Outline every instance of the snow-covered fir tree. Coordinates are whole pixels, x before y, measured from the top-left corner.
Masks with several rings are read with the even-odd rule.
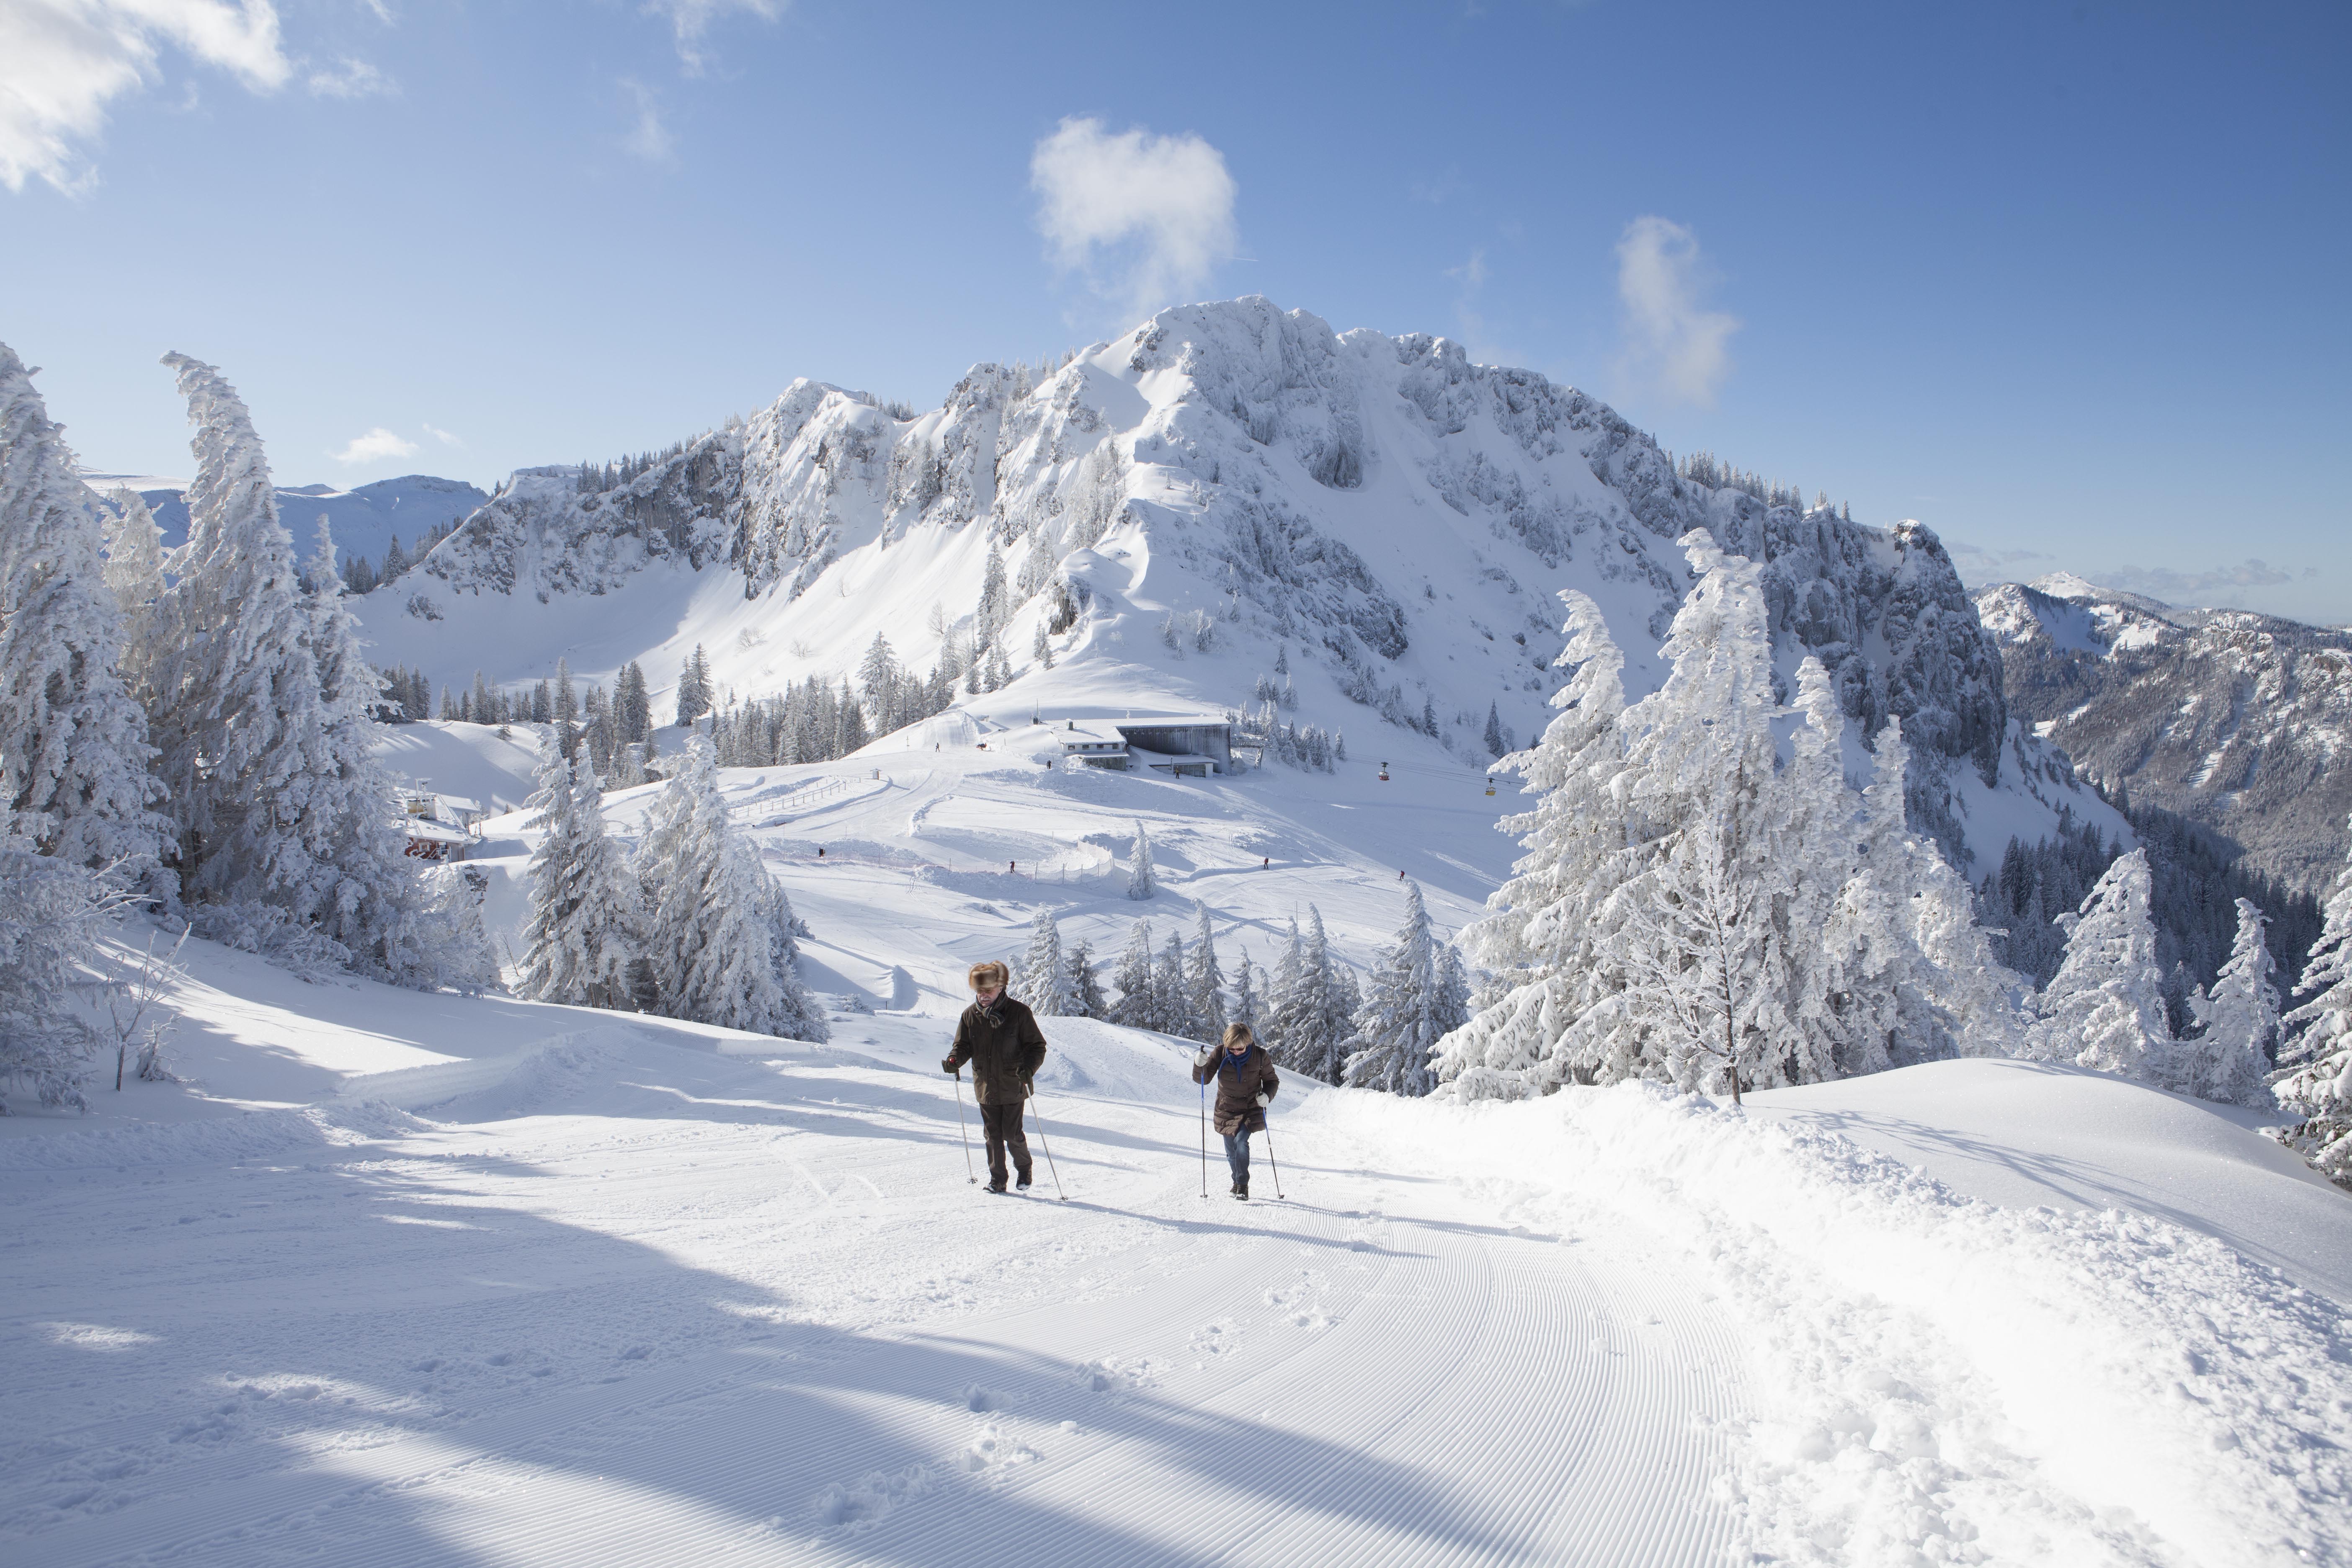
[[[144,710],[152,706],[152,671],[159,653],[155,644],[157,606],[166,591],[168,557],[160,528],[143,499],[136,492],[120,487],[109,497],[112,510],[105,524],[106,555],[105,580],[120,611],[121,641],[119,669],[132,697]]]
[[[1165,1033],[1185,1038],[1202,1038],[1202,1025],[1194,1013],[1186,984],[1187,964],[1184,945],[1181,935],[1171,931],[1152,970],[1151,989],[1160,1020],[1157,1028]]]
[[[1029,945],[1014,977],[1014,994],[1037,1015],[1046,1016],[1067,1016],[1079,1011],[1064,956],[1058,925],[1051,910],[1041,908],[1034,920]]]
[[[1211,917],[1204,903],[1197,907],[1196,932],[1183,974],[1187,1013],[1195,1037],[1206,1040],[1220,1040],[1229,1019],[1223,995],[1223,978],[1215,952]]]
[[[1450,942],[1439,944],[1436,993],[1431,1007],[1432,1025],[1437,1041],[1444,1038],[1469,1020],[1471,987],[1459,948]],[[1433,1084],[1435,1068],[1432,1068],[1432,1079]]]
[[[15,351],[0,343],[0,808],[39,851],[87,868],[118,867],[127,880],[153,874],[168,847],[169,823],[152,809],[164,792],[151,773],[146,718],[118,669],[123,638],[121,605],[107,585],[100,560],[101,526],[63,439]]]
[[[1293,921],[1290,942],[1280,962],[1267,1000],[1269,1048],[1280,1064],[1324,1083],[1339,1083],[1344,1057],[1343,1046],[1350,1037],[1356,1007],[1342,969],[1333,962],[1320,910],[1310,903],[1304,934]]]
[[[1487,900],[1490,913],[1464,934],[1472,955],[1496,974],[1496,998],[1449,1040],[1436,1071],[1463,1099],[1515,1098],[1548,1091],[1569,1080],[1613,1081],[1640,1072],[1640,1041],[1622,1037],[1597,1041],[1570,1028],[1619,984],[1600,961],[1608,934],[1630,918],[1621,891],[1642,867],[1631,812],[1632,798],[1611,788],[1623,766],[1623,659],[1594,600],[1579,591],[1563,591],[1568,642],[1556,665],[1574,672],[1551,702],[1560,710],[1535,746],[1502,765],[1517,770],[1536,803],[1531,810],[1503,818],[1499,829],[1517,836],[1527,852],[1514,866],[1514,876]],[[1593,1052],[1613,1047],[1622,1049],[1615,1060]]]
[[[105,879],[60,857],[41,854],[12,814],[0,813],[0,1113],[5,1112],[11,1089],[28,1090],[41,1105],[87,1109],[83,1084],[95,1036],[78,1005],[90,989],[87,976],[103,967],[98,939],[123,902],[123,895]]]
[[[1229,1022],[1248,1026],[1255,1033],[1259,1026],[1261,989],[1254,974],[1247,951],[1245,947],[1239,952],[1234,983],[1234,999]]]
[[[2352,857],[2326,898],[2322,932],[2311,949],[2296,994],[2297,1005],[2283,1021],[2294,1034],[2280,1054],[2278,1072],[2271,1086],[2280,1107],[2297,1121],[2278,1132],[2283,1142],[2338,1184],[2352,1189]]]
[[[551,739],[541,747],[537,775],[540,789],[527,804],[533,814],[525,826],[543,835],[529,864],[530,909],[519,993],[534,1000],[616,1009],[630,1007],[626,971],[634,952],[636,889],[617,842],[607,833],[594,777],[577,770]]]
[[[182,887],[201,928],[237,946],[332,957],[396,984],[430,987],[443,981],[437,948],[446,933],[433,919],[387,805],[388,783],[374,756],[373,679],[359,657],[355,627],[337,592],[306,593],[278,510],[266,458],[242,401],[214,367],[176,353],[165,357],[189,405],[198,472],[188,492],[190,532],[159,609],[150,726],[178,837]]]
[[[2267,1083],[2280,1026],[2279,994],[2273,978],[2275,967],[2265,941],[2267,923],[2262,910],[2249,900],[2235,900],[2239,924],[2231,958],[2219,973],[2210,992],[2194,999],[2193,1009],[2201,1032],[2175,1047],[2172,1088],[2210,1100],[2270,1110],[2276,1104]]]
[[[2029,1042],[2030,1054],[2042,1060],[2065,1061],[2142,1081],[2167,1082],[2174,1044],[2163,994],[2164,974],[2155,960],[2155,932],[2149,911],[2150,878],[2146,850],[2137,849],[2115,860],[2076,912],[2063,919],[2068,935],[2065,957],[2057,974],[2042,994]]]
[[[698,643],[682,664],[676,697],[676,722],[682,726],[690,725],[711,709],[714,700],[708,659],[704,648]]]
[[[830,1035],[820,1009],[799,981],[789,901],[760,862],[756,849],[730,820],[718,785],[713,746],[707,736],[694,733],[653,808],[635,863],[645,916],[642,942],[658,1010],[669,1016],[791,1038],[822,1041]]]
[[[992,648],[998,642],[1013,609],[1003,557],[997,546],[992,543],[983,570],[983,583],[975,613],[975,645],[981,648]]]
[[[1113,982],[1120,994],[1108,1014],[1111,1022],[1132,1028],[1160,1030],[1161,1018],[1153,986],[1154,938],[1149,921],[1138,920],[1133,925],[1117,966]]]
[[[1135,837],[1129,860],[1127,897],[1131,900],[1145,900],[1153,897],[1156,888],[1150,841],[1140,819],[1135,821]]]
[[[1110,1007],[1104,995],[1088,943],[1082,937],[1070,947],[1065,961],[1066,981],[1073,1002],[1072,1013],[1076,1016],[1092,1019],[1105,1019],[1110,1017]]]
[[[1436,1083],[1429,1058],[1444,1030],[1438,1026],[1437,1009],[1441,994],[1438,947],[1418,883],[1406,881],[1406,915],[1394,942],[1383,952],[1372,972],[1364,1005],[1354,1020],[1354,1037],[1360,1043],[1343,1063],[1343,1079],[1348,1084],[1410,1096],[1427,1095]]]

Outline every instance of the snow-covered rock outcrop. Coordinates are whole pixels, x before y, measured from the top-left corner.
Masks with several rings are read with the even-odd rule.
[[[1250,674],[1212,670],[1186,649],[1270,667],[1278,649],[1319,664],[1332,691],[1476,764],[1490,704],[1506,736],[1524,743],[1548,721],[1565,586],[1592,594],[1629,654],[1628,684],[1636,696],[1661,677],[1654,653],[1690,579],[1676,540],[1696,526],[1764,563],[1781,676],[1817,653],[1863,736],[1898,714],[1920,759],[1914,809],[1948,843],[1997,855],[2012,831],[2053,816],[2053,792],[2089,797],[2007,719],[1999,660],[1944,550],[1924,526],[1878,530],[1734,482],[1704,483],[1605,405],[1532,372],[1479,365],[1444,338],[1332,331],[1321,319],[1255,298],[1178,308],[1054,365],[975,366],[938,408],[918,416],[840,388],[798,381],[772,405],[619,470],[539,469],[519,474],[425,563],[457,628],[469,600],[610,595],[648,572],[672,625],[600,657],[572,636],[540,647],[521,617],[499,616],[503,679],[543,672],[561,647],[583,673],[642,654],[657,680],[696,643],[707,641],[721,684],[753,696],[811,674],[848,675],[877,630],[919,670],[953,639],[994,635],[1014,661],[1022,703],[1045,700],[1055,683],[1024,663],[1036,628],[1020,606],[1054,600],[1060,657],[1113,664],[1129,688],[1187,705],[1237,706],[1250,696]],[[488,667],[489,641],[394,616],[420,580],[409,580],[370,617],[370,629],[406,663],[446,667],[433,638]],[[1013,577],[1013,621],[978,627],[971,612],[992,549]],[[729,574],[740,613],[657,567]],[[1990,794],[2024,803],[1972,830],[1969,800]],[[1346,706],[1330,702],[1320,721],[1348,724]]]
[[[2062,575],[1984,588],[1975,597],[1987,636],[2000,647],[2007,698],[2013,710],[2077,761],[2086,776],[2211,827],[2242,845],[2252,864],[2300,888],[2323,889],[2346,860],[2346,820],[2352,812],[2352,635],[2246,611],[2184,609]]]

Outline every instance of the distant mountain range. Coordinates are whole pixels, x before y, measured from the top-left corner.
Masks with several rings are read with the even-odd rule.
[[[2251,864],[2293,885],[2323,890],[2345,864],[2352,802],[2352,631],[2323,628],[2248,611],[2180,608],[2062,574],[1984,588],[1974,595],[1987,635],[2000,650],[2009,708],[2067,752],[2087,778],[2209,826],[2242,847]]]
[[[380,565],[391,540],[397,535],[405,552],[414,552],[420,536],[449,527],[488,502],[490,498],[471,483],[433,476],[407,475],[342,490],[325,484],[277,488],[280,518],[292,534],[299,557],[307,558],[313,544],[316,518],[327,515],[341,562],[361,555]],[[101,499],[121,486],[139,492],[154,515],[168,547],[184,543],[189,521],[184,495],[187,481],[155,476],[85,473],[81,478]]]

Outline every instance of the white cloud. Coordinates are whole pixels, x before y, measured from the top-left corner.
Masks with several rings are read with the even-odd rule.
[[[1663,217],[1643,215],[1628,225],[1617,247],[1622,344],[1618,374],[1629,383],[1696,404],[1709,405],[1732,367],[1727,343],[1741,324],[1732,315],[1702,308],[1706,277],[1692,231]]]
[[[1237,188],[1218,151],[1196,134],[1156,136],[1139,128],[1109,135],[1099,119],[1069,117],[1034,147],[1031,184],[1041,199],[1035,221],[1058,268],[1083,272],[1093,289],[1136,315],[1145,315],[1202,290],[1218,263],[1234,255],[1236,240],[1234,209]]]
[[[657,97],[654,92],[634,79],[623,79],[620,84],[629,97],[635,113],[635,122],[624,137],[622,144],[629,153],[649,163],[664,163],[673,159],[677,141],[663,120]]]
[[[338,463],[356,465],[414,456],[419,449],[416,444],[404,439],[388,428],[377,426],[354,438],[341,450],[331,455]]]
[[[707,62],[699,46],[712,21],[731,13],[743,12],[772,23],[782,13],[787,0],[648,0],[644,9],[649,14],[667,16],[671,20],[677,53],[688,74],[699,74]]]
[[[306,79],[306,87],[313,95],[342,99],[355,99],[391,94],[398,90],[393,79],[367,62],[346,57],[336,67],[314,68]]]
[[[2196,595],[2221,595],[2224,598],[2235,597],[2238,590],[2283,585],[2297,580],[2295,574],[2251,557],[2241,564],[2186,572],[2168,568],[2125,565],[2083,574],[2100,585],[2163,599],[2175,600]],[[2306,567],[2301,574],[2307,579],[2319,576],[2317,568]]]
[[[28,178],[39,178],[68,195],[86,189],[95,179],[81,148],[103,131],[110,101],[158,76],[159,47],[168,42],[199,61],[229,71],[254,92],[271,92],[286,84],[295,69],[281,47],[278,14],[267,0],[0,0],[0,183],[19,193]]]
[[[444,430],[426,423],[421,426],[425,432],[445,446],[462,447],[466,445],[463,440],[453,433]]]

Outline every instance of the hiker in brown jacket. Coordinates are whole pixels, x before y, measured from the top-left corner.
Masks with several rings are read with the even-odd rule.
[[[942,1062],[942,1070],[956,1075],[967,1060],[974,1066],[974,1094],[980,1105],[991,1179],[989,1192],[1002,1194],[1007,1190],[1007,1149],[1020,1189],[1031,1186],[1032,1163],[1022,1120],[1033,1077],[1045,1058],[1047,1046],[1030,1007],[1004,994],[1009,973],[1003,963],[988,962],[972,965],[967,978],[979,999],[961,1016],[951,1052]]]
[[[1221,1047],[1204,1046],[1196,1057],[1192,1077],[1196,1084],[1205,1085],[1213,1077],[1218,1086],[1213,1121],[1224,1143],[1233,1177],[1232,1196],[1244,1201],[1249,1197],[1249,1133],[1265,1129],[1265,1109],[1280,1086],[1271,1058],[1256,1043],[1248,1025],[1236,1023],[1226,1027]]]

